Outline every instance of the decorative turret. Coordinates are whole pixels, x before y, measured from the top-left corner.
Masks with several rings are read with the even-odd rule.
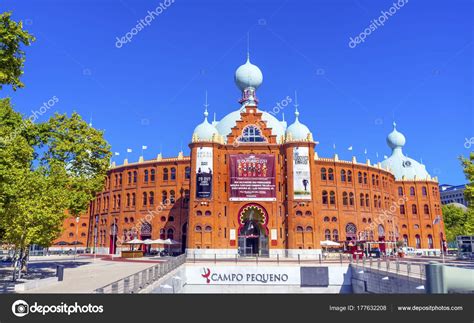
[[[299,116],[300,114],[298,110],[297,94],[295,91],[295,105],[294,103],[295,111],[295,122],[288,127],[286,131],[286,141],[312,141],[312,135],[308,127],[300,122],[299,120]]]

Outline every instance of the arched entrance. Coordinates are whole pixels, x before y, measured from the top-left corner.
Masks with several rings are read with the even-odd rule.
[[[188,227],[187,221],[182,227],[182,234],[181,238],[182,246],[182,252],[183,254],[186,250],[187,240],[187,225]]]
[[[152,228],[151,224],[147,223],[148,222],[143,222],[140,229],[140,240],[142,240],[151,239],[152,235]],[[146,254],[150,252],[151,246],[152,245],[146,244],[142,244],[142,251]]]
[[[114,254],[116,253],[117,243],[117,238],[118,228],[116,223],[115,223],[110,226],[110,235],[109,240],[110,238],[109,245],[109,254]],[[104,237],[105,239],[105,235],[104,233]]]
[[[239,235],[238,239],[239,245],[238,251],[240,256],[269,256],[268,243],[268,230],[267,226],[268,220],[268,215],[265,209],[258,204],[252,203],[244,206],[239,210],[238,218],[239,222]]]

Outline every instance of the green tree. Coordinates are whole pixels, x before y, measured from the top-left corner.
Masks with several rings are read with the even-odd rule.
[[[1,14],[0,15],[0,90],[2,89],[2,85],[8,84],[12,86],[13,90],[24,87],[24,85],[20,80],[21,75],[22,77],[25,59],[25,55],[21,45],[28,46],[36,39],[25,30],[24,31],[22,22],[16,22],[11,19],[11,12],[6,12]]]
[[[468,208],[472,211],[474,208],[474,152],[471,152],[469,158],[465,158],[461,157],[461,161],[464,168],[464,172],[467,180],[468,180],[468,184],[466,185],[465,196],[465,197],[469,204]]]
[[[111,154],[110,147],[103,137],[104,133],[91,127],[83,120],[79,114],[73,113],[70,118],[63,114],[55,114],[48,122],[38,125],[39,139],[39,151],[44,152],[38,156],[38,160],[42,166],[50,169],[52,165],[60,165],[67,175],[67,188],[69,196],[67,209],[71,215],[75,217],[86,211],[90,201],[94,199],[97,192],[103,188],[106,173],[109,167]]]
[[[452,204],[443,205],[442,210],[445,227],[446,237],[447,241],[451,242],[456,240],[456,237],[460,235],[473,235],[474,224],[472,216],[472,212],[468,212],[461,208]]]

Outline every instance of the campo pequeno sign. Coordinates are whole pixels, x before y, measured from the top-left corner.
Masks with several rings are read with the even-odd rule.
[[[274,267],[268,266],[264,267],[220,266],[187,266],[186,273],[187,284],[195,284],[199,285],[204,284],[233,285],[300,285],[300,267]]]

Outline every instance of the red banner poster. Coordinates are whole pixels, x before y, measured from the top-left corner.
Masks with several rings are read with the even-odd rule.
[[[274,155],[266,154],[241,154],[237,155],[230,155],[230,201],[272,201],[276,200],[275,179],[275,159]]]

